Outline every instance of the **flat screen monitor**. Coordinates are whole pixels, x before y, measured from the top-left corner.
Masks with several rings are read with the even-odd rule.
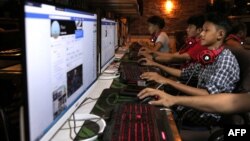
[[[24,6],[25,51],[24,54],[25,55],[24,70],[26,82],[26,96],[27,98],[25,106],[25,121],[26,140],[34,141],[35,140],[49,140],[76,109],[78,105],[82,102],[97,79],[97,49],[96,45],[97,31],[97,18],[96,14],[86,12],[73,9],[40,3],[26,2]]]
[[[115,45],[115,49],[117,49],[119,46],[119,41],[118,43],[119,35],[119,29],[118,22],[116,22],[115,29],[115,43],[114,41]]]
[[[102,18],[101,21],[101,72],[103,72],[106,68],[113,60],[115,56],[115,45],[116,23],[114,20],[106,19],[107,18]]]

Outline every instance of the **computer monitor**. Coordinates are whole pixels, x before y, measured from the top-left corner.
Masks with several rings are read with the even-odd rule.
[[[119,28],[118,24],[119,26],[118,22],[116,22],[115,27],[115,43],[114,41],[115,45],[115,48],[116,50],[119,46],[119,40],[118,42],[119,36],[119,31],[118,33],[119,29]]]
[[[101,21],[101,72],[103,72],[106,68],[113,60],[115,56],[115,34],[116,22],[113,20],[108,19],[104,18],[102,18]]]
[[[24,72],[26,80],[26,90],[25,119],[25,124],[26,140],[34,141],[35,140],[41,140],[48,141],[55,133],[66,121],[84,99],[97,80],[97,49],[96,45],[97,27],[97,15],[82,11],[40,3],[26,2],[24,6],[25,51]]]

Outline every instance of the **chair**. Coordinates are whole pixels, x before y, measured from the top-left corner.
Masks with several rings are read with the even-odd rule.
[[[232,47],[228,46],[225,48],[228,48],[235,56],[239,64],[240,68],[240,80],[236,89],[235,88],[235,92],[250,92],[250,61],[250,50],[246,50],[246,49],[239,47]]]
[[[0,87],[1,93],[0,98],[1,96],[0,100],[1,98],[0,105],[0,139],[5,141],[9,141],[10,139],[10,132],[9,123],[6,112],[5,108],[11,100],[10,96],[12,92],[8,91],[9,90],[13,90],[12,86],[7,83],[5,82],[7,81],[1,80],[0,81]]]
[[[19,119],[18,115],[20,103],[21,101],[19,97],[15,97],[16,90],[16,86],[14,85],[12,81],[8,80],[0,79],[0,92],[1,90],[0,97],[0,140],[3,141],[17,140],[19,137]],[[15,136],[12,135],[14,134]]]

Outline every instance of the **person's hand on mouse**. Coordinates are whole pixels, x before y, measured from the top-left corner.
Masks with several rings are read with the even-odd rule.
[[[146,47],[141,47],[138,53],[138,56],[143,56],[147,58],[152,60],[154,58],[152,57],[153,51],[152,50]]]
[[[151,66],[155,66],[156,64],[157,63],[147,58],[142,58],[138,60],[138,63],[142,64],[140,65]]]
[[[159,74],[155,72],[147,72],[143,73],[140,77],[141,79],[145,79],[149,81],[154,81],[161,84],[168,84],[169,79],[164,77]]]
[[[149,54],[153,53],[152,50],[151,50],[147,47],[141,47],[138,53],[138,55]]]
[[[175,96],[173,96],[164,92],[164,91],[159,90],[150,88],[146,88],[144,89],[137,95],[139,99],[145,99],[143,98],[151,96],[155,97],[155,99],[150,101],[149,104],[156,105],[161,105],[167,107],[169,107],[175,105]]]

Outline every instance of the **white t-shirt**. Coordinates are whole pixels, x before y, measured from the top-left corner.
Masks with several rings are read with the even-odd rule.
[[[168,47],[169,42],[169,38],[167,34],[165,32],[161,32],[157,38],[155,43],[156,43],[160,42],[163,46],[158,50],[161,52],[168,52],[169,50],[169,45]]]

